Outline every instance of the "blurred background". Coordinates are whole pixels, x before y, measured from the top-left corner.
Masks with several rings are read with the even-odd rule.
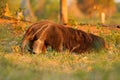
[[[94,24],[97,23],[101,23],[101,18],[102,17],[106,18],[105,19],[102,23],[111,24],[119,24],[120,20],[120,0],[87,0],[67,0],[68,19],[69,22],[76,22],[76,21],[80,23],[90,23]],[[48,19],[53,20],[57,22],[59,22],[60,14],[60,0],[0,0],[0,17],[6,17],[4,16],[12,17],[18,19],[30,21],[37,21],[43,19]]]

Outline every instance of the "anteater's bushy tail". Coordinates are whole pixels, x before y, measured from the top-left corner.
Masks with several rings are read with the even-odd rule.
[[[91,45],[93,49],[98,50],[99,50],[106,47],[105,40],[101,37],[97,36],[93,34],[90,34],[92,38],[92,44]]]

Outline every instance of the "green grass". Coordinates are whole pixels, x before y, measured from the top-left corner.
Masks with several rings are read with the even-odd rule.
[[[44,55],[35,56],[35,55],[26,54],[23,56],[19,56],[15,54],[4,54],[2,53],[0,57],[0,80],[7,80],[5,79],[12,80],[19,80],[17,79],[24,80],[39,80],[37,79],[44,80],[99,80],[97,79],[104,80],[119,80],[119,76],[120,72],[119,67],[120,69],[120,55],[116,53],[114,54],[109,54],[104,52],[100,54],[95,53],[78,55],[65,54],[55,53],[47,53]]]
[[[102,50],[98,52],[96,51],[92,51],[88,54],[89,53],[77,55],[75,54],[71,54],[68,52],[58,53],[54,51],[49,51],[45,54],[35,55],[29,54],[27,51],[25,55],[22,55],[24,56],[19,55],[20,51],[19,47],[23,34],[21,34],[18,36],[14,35],[14,29],[10,28],[12,26],[10,25],[0,25],[0,69],[0,80],[120,80],[119,73],[120,75],[120,33],[118,32],[114,32],[114,31],[108,35],[104,37],[107,42],[107,43],[111,48],[108,50]]]

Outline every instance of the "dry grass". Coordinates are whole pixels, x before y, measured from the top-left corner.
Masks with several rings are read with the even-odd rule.
[[[20,48],[19,48],[23,34],[24,34],[25,27],[29,25],[28,23],[24,23],[24,25],[21,21],[19,24],[12,24],[8,22],[6,25],[0,24],[1,25],[0,28],[1,32],[0,33],[0,42],[1,40],[0,47],[0,80],[120,80],[119,76],[120,72],[120,47],[120,35],[119,31],[113,30],[108,29],[109,34],[104,35],[104,31],[102,27],[93,27],[96,29],[91,29],[90,27],[86,29],[83,30],[96,32],[99,33],[97,34],[104,37],[107,42],[108,45],[110,46],[108,50],[102,50],[98,52],[96,51],[92,51],[88,53],[78,55],[74,54],[72,54],[67,51],[60,53],[55,52],[53,51],[49,51],[45,54],[41,54],[37,56],[36,55],[28,54],[30,53],[26,51],[26,52],[23,56],[18,54],[20,54]]]

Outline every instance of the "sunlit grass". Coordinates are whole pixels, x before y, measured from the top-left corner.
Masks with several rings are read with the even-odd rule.
[[[120,72],[120,33],[118,32],[113,32],[107,35],[100,33],[100,36],[104,37],[109,47],[109,49],[107,50],[96,51],[92,51],[88,53],[80,54],[72,54],[67,51],[60,53],[58,53],[54,51],[49,51],[44,54],[37,55],[29,54],[29,52],[27,52],[23,55],[24,56],[20,55],[20,47],[19,47],[21,42],[22,36],[14,36],[13,32],[11,30],[11,25],[1,25],[0,28],[1,32],[0,30],[0,42],[1,40],[0,47],[0,80],[120,80],[119,76]],[[102,28],[98,26],[96,27],[101,30],[102,30]],[[25,33],[23,32],[21,35],[22,35]],[[19,28],[18,28],[19,30],[21,29]]]
[[[118,73],[120,73],[118,70],[119,70],[120,65],[120,57],[119,53],[115,53],[111,54],[112,53],[107,53],[104,51],[103,51],[99,53],[95,53],[93,52],[89,54],[83,54],[79,55],[71,54],[63,54],[54,52],[43,54],[37,55],[39,56],[28,54],[27,52],[24,56],[18,55],[20,53],[7,54],[1,53],[0,60],[0,72],[2,80],[8,78],[14,80],[21,77],[25,77],[20,79],[22,80],[31,79],[29,80],[35,79],[50,80],[50,79],[57,80],[62,80],[60,79],[67,80],[74,80],[85,79],[96,80],[100,77],[102,80],[106,80],[107,79],[104,79],[105,77],[108,78],[107,80],[113,80],[109,78],[113,77],[113,79],[118,78],[119,78]],[[114,75],[116,76],[113,76]]]

